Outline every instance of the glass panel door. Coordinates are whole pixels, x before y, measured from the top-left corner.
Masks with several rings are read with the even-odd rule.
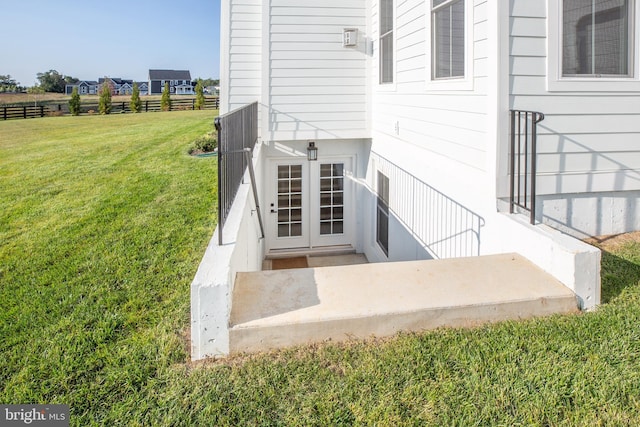
[[[353,182],[350,178],[353,174],[351,158],[338,157],[318,160],[310,166],[311,199],[310,213],[311,217],[311,247],[320,247],[354,245],[354,216],[352,198],[352,192]]]
[[[268,249],[300,248],[309,247],[309,229],[308,162],[305,158],[304,162],[299,160],[275,160],[270,163],[270,196],[269,200],[270,210],[267,226],[268,244]]]
[[[277,186],[278,190],[277,202],[277,233],[278,237],[298,237],[302,235],[302,226],[303,222],[302,213],[302,165],[278,165],[278,182]]]
[[[324,235],[343,234],[344,230],[344,163],[327,163],[320,165],[320,193],[319,197],[320,203],[320,234]]]

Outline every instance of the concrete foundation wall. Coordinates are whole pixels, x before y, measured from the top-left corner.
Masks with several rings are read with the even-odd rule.
[[[640,230],[640,191],[566,194],[555,196],[538,196],[536,217],[545,223],[570,235],[580,238],[603,235],[617,234]]]
[[[205,252],[191,286],[191,356],[193,360],[229,354],[229,322],[234,281],[237,272],[260,270],[264,254],[264,241],[262,237],[256,212],[256,205],[251,187],[251,182],[247,172],[238,192],[223,231],[223,246],[218,245],[219,226],[216,230]],[[255,148],[253,158],[256,176],[260,176],[264,161],[260,143]],[[258,194],[262,194],[259,188]]]
[[[581,309],[588,310],[596,308],[600,303],[600,263],[601,255],[600,250],[575,238],[543,224],[531,225],[528,221],[528,216],[503,214],[499,213],[494,216],[483,235],[483,254],[516,252],[524,256],[557,279],[576,294]]]

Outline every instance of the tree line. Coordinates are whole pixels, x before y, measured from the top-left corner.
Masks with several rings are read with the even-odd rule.
[[[98,109],[100,114],[110,114],[112,109],[112,97],[113,89],[106,79],[99,94],[99,100]],[[134,82],[129,107],[133,113],[139,113],[142,108],[142,102],[140,98],[140,93],[138,84]],[[80,114],[81,102],[78,88],[74,86],[69,103],[69,110],[72,115],[76,116]],[[194,107],[199,110],[205,108],[204,86],[199,80],[195,86],[196,97]],[[167,81],[164,86],[161,98],[161,111],[171,111],[171,101],[169,85]]]

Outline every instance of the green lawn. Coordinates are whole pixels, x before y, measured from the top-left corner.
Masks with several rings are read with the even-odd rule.
[[[195,364],[188,363],[189,285],[215,225],[215,159],[194,159],[186,154],[192,141],[212,129],[212,111],[51,118],[0,122],[0,403],[66,403],[72,407],[72,425],[241,425],[506,425],[640,425],[640,244],[632,241],[603,256],[604,304],[597,312],[521,322],[509,322],[466,330],[441,330],[376,341],[320,345]]]

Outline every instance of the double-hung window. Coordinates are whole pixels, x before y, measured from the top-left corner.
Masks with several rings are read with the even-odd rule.
[[[380,0],[379,29],[380,34],[379,41],[379,59],[380,63],[379,70],[380,75],[379,80],[380,84],[393,83],[394,65],[394,54],[393,50],[394,46],[393,36],[394,28],[393,5],[393,0]]]
[[[441,79],[460,78],[465,76],[465,0],[431,0],[431,27],[432,33],[431,37],[432,43],[431,49],[432,55],[431,66],[432,80]]]
[[[563,0],[562,11],[562,77],[601,77],[605,76],[626,77],[632,75],[632,0]]]

